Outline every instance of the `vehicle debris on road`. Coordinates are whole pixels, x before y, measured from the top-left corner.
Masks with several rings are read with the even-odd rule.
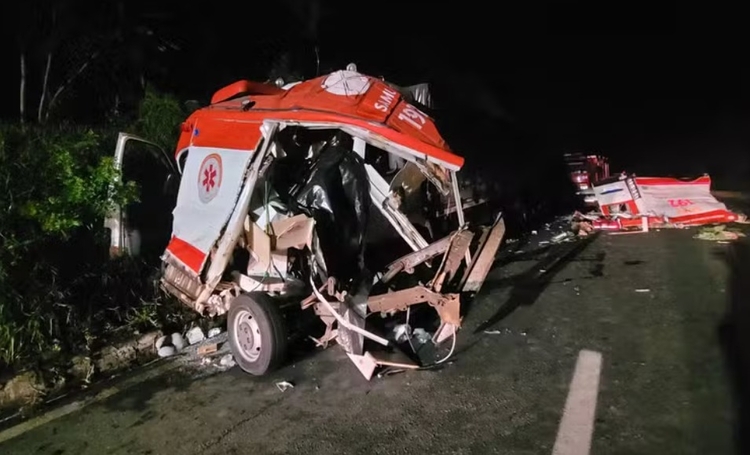
[[[591,187],[597,209],[585,214],[576,211],[571,217],[571,232],[563,232],[552,238],[552,242],[564,240],[572,233],[577,236],[585,236],[595,231],[609,231],[613,234],[636,233],[645,233],[652,229],[671,228],[683,229],[695,226],[734,222],[743,223],[747,216],[729,210],[726,205],[715,198],[711,192],[711,176],[705,175],[693,180],[659,177],[637,177],[623,172],[617,176],[598,180]]]
[[[726,225],[718,225],[716,226],[710,226],[702,228],[700,230],[693,238],[697,239],[715,241],[729,241],[738,239],[745,236],[745,233],[727,230]]]
[[[198,347],[197,354],[202,357],[216,352],[218,351],[218,343],[210,343],[212,344],[203,345]]]
[[[577,195],[582,198],[583,202],[586,206],[596,206],[597,201],[593,188],[594,185],[610,177],[609,161],[607,157],[592,154],[578,153],[565,153],[564,158],[570,172],[570,178],[575,186]]]
[[[280,392],[284,392],[287,390],[295,387],[293,383],[286,381],[283,381],[275,383],[276,387],[278,388]]]
[[[605,180],[593,186],[601,218],[593,222],[593,226],[599,229],[617,230],[638,229],[645,231],[656,228],[680,227],[733,222],[740,218],[737,214],[731,211],[711,194],[711,179],[707,174],[693,180],[688,180],[663,177],[635,177],[624,173],[619,176]]]

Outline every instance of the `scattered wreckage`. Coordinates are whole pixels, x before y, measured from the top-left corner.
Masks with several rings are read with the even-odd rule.
[[[609,161],[607,157],[599,155],[584,154],[585,153],[568,153],[564,154],[564,160],[570,172],[570,178],[576,190],[576,194],[582,199],[585,205],[590,206],[597,206],[597,200],[593,185],[610,178]]]
[[[428,304],[438,314],[432,342],[439,344],[455,338],[462,322],[461,297],[479,291],[506,231],[500,214],[488,227],[467,222],[467,200],[462,199],[457,174],[465,160],[448,148],[431,118],[414,105],[427,98],[423,85],[409,91],[360,73],[352,66],[325,76],[283,86],[241,80],[216,92],[209,106],[195,111],[182,125],[174,161],[142,139],[121,133],[116,154],[118,164],[126,163],[129,155],[141,154],[136,179],[150,179],[152,187],[142,190],[164,196],[136,215],[120,209],[106,221],[112,235],[113,252],[144,250],[163,241],[161,287],[198,312],[208,316],[228,314],[229,342],[238,365],[249,374],[262,375],[281,364],[297,308],[312,312],[322,321],[315,343],[323,348],[336,341],[368,380],[379,365],[418,368],[419,364],[402,355],[398,360],[367,348],[364,341],[392,348],[395,342],[377,329],[380,320],[397,315],[408,318],[413,305]],[[172,233],[166,240],[155,233],[168,224]],[[123,178],[129,179],[127,166],[123,165]],[[142,164],[148,155],[153,165]]]
[[[740,230],[726,227],[726,223],[749,224],[746,215],[729,210],[725,204],[716,199],[710,190],[711,182],[709,175],[694,179],[639,177],[623,173],[618,176],[603,180],[593,186],[597,208],[587,212],[576,211],[571,215],[560,217],[544,226],[552,235],[549,239],[540,241],[539,245],[555,244],[576,241],[600,231],[610,231],[611,235],[644,233],[653,229],[702,227],[693,238],[726,243],[746,236]]]
[[[730,210],[711,194],[711,176],[705,175],[692,180],[667,177],[639,177],[623,174],[594,184],[595,197],[600,213],[596,216],[590,218],[594,228],[608,230],[648,229],[655,228],[682,227],[731,222],[739,220],[742,216]]]

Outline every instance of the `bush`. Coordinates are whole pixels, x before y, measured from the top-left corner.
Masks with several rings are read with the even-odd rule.
[[[104,226],[104,218],[117,205],[124,205],[137,199],[137,187],[132,183],[122,184],[112,158],[117,130],[104,128],[59,127],[24,127],[16,125],[0,125],[0,370],[9,365],[48,358],[56,353],[87,351],[112,334],[146,330],[154,326],[177,328],[180,316],[185,314],[173,300],[166,300],[158,288],[158,268],[135,258],[109,259],[109,236]],[[184,113],[177,99],[148,89],[139,107],[138,119],[129,130],[164,147],[173,148]]]
[[[174,301],[164,299],[158,289],[158,269],[135,258],[108,259],[109,236],[103,225],[105,216],[117,205],[124,205],[137,199],[137,187],[132,183],[122,184],[112,159],[117,130],[70,127],[23,127],[15,125],[0,125],[0,369],[22,361],[48,358],[50,354],[88,350],[103,336],[110,336],[119,329],[132,332],[155,326],[175,326],[180,312]],[[130,130],[168,149],[173,148],[184,113],[178,101],[149,89],[139,108],[139,119]]]
[[[92,266],[100,266],[105,259],[98,248],[106,238],[103,234],[102,220],[115,204],[127,203],[135,197],[135,186],[121,184],[112,160],[102,147],[101,135],[89,129],[58,128],[49,129],[2,126],[0,130],[0,181],[3,187],[0,191],[0,363],[11,363],[25,356],[58,350],[76,327],[80,315],[72,311],[70,286]]]
[[[179,101],[172,96],[158,92],[149,86],[146,90],[144,97],[139,106],[138,119],[135,126],[136,133],[148,140],[152,141],[166,150],[172,150],[175,146],[178,135],[179,126],[186,116],[183,108]]]

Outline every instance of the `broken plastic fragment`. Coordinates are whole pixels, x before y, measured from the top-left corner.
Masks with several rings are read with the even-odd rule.
[[[282,382],[278,382],[274,385],[278,388],[280,392],[285,392],[287,389],[294,388],[294,386],[291,382],[285,381],[280,381]]]
[[[571,237],[573,235],[569,232],[563,232],[552,237],[551,241],[554,243],[562,242],[565,241]]]
[[[381,378],[392,375],[405,372],[407,370],[403,368],[389,367],[377,374],[377,378]]]

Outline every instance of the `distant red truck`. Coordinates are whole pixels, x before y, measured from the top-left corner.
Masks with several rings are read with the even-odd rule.
[[[593,188],[593,185],[600,181],[610,177],[609,161],[607,157],[596,155],[589,155],[582,153],[567,153],[563,156],[570,171],[570,176],[572,181],[576,188],[576,194],[580,196],[586,205],[595,206],[597,203]]]

